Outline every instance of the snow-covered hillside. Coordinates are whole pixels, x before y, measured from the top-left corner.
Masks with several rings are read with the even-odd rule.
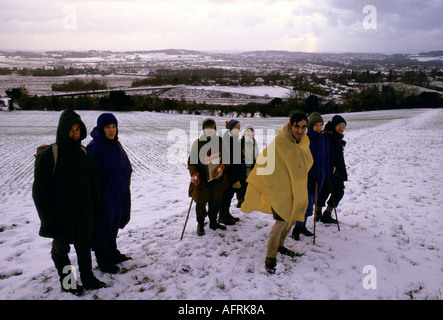
[[[349,175],[344,197],[338,209],[341,230],[318,222],[316,244],[312,245],[312,238],[303,237],[299,243],[288,237],[284,245],[300,254],[295,259],[279,255],[276,274],[270,276],[264,269],[266,244],[273,221],[273,216],[258,212],[243,214],[232,202],[231,212],[241,220],[225,231],[206,229],[206,236],[200,237],[196,235],[195,204],[182,241],[180,237],[190,201],[187,195],[189,178],[183,153],[173,158],[173,147],[178,145],[180,132],[185,133],[183,146],[188,148],[193,139],[193,121],[198,121],[198,129],[204,117],[147,113],[115,113],[119,121],[119,136],[134,166],[132,186],[133,209],[130,224],[120,232],[118,241],[120,250],[134,258],[121,264],[121,272],[113,276],[94,269],[95,276],[109,284],[108,288],[88,292],[81,298],[61,292],[56,271],[50,257],[51,240],[38,237],[39,221],[31,196],[35,147],[40,144],[54,142],[59,112],[31,112],[21,111],[0,113],[0,144],[2,152],[0,161],[0,299],[172,299],[201,300],[226,299],[230,300],[327,299],[443,299],[442,239],[443,227],[441,216],[443,180],[442,159],[443,153],[443,110],[425,109],[343,114],[347,121],[345,157]],[[283,118],[269,119],[239,119],[242,125],[249,123],[260,129],[280,129],[288,120]],[[94,111],[79,111],[90,133],[100,112]],[[224,127],[225,118],[216,118],[218,132]],[[71,262],[76,263],[75,249],[70,252]],[[263,146],[268,142],[266,136],[259,139]],[[324,115],[326,121],[334,115]],[[307,224],[312,230],[312,218]]]

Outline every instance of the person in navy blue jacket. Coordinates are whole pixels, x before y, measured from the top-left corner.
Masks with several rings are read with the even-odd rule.
[[[118,139],[118,122],[115,116],[110,113],[102,113],[97,120],[97,125],[91,132],[92,141],[88,144],[87,149],[94,159],[99,175],[99,185],[104,206],[101,218],[94,222],[93,232],[92,247],[95,253],[99,269],[104,272],[115,273],[119,271],[117,264],[131,258],[121,253],[117,248],[117,240],[118,228],[122,229],[126,226],[130,219],[131,202],[130,183],[132,168],[131,164],[127,155]]]
[[[305,221],[297,221],[293,229],[292,236],[295,240],[300,240],[300,233],[306,236],[313,236],[313,233],[306,228],[306,224],[308,217],[312,216],[315,202],[315,190],[317,184],[317,200],[326,180],[329,179],[329,159],[330,147],[329,142],[322,133],[324,121],[320,114],[315,112],[308,117],[308,126],[307,135],[310,140],[310,150],[312,154],[314,162],[308,174],[308,206],[305,215]]]
[[[324,127],[323,134],[330,144],[330,170],[329,168],[330,177],[325,183],[319,194],[318,204],[316,218],[324,223],[338,223],[336,219],[332,218],[331,214],[333,209],[337,207],[344,195],[345,186],[344,182],[348,181],[348,176],[344,156],[344,148],[347,142],[343,140],[345,134],[343,134],[347,124],[345,119],[339,115],[335,115]],[[328,206],[323,213],[321,211],[326,204]]]

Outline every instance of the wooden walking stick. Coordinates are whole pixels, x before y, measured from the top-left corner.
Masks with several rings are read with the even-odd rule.
[[[335,205],[334,203],[334,208],[335,216],[337,223],[338,231],[341,231],[340,228],[339,222],[336,209]]]
[[[335,199],[333,194],[332,185],[330,189],[331,191],[331,197],[333,202],[335,217],[337,222],[338,230],[339,232],[340,230],[340,229],[337,213],[336,208],[336,204]],[[331,181],[330,184],[331,186]]]
[[[315,246],[316,230],[316,220],[317,206],[317,202],[318,186],[318,182],[316,182],[315,189],[315,194],[314,211],[314,227],[313,243]]]
[[[184,227],[183,228],[183,229],[180,240],[182,240],[188,220],[189,216],[193,201],[193,197],[195,192],[195,188],[194,191],[192,195],[190,204],[186,218]]]

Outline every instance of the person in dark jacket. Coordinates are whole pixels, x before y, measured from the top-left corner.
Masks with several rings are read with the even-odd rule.
[[[208,118],[203,121],[203,134],[193,143],[188,161],[188,167],[191,177],[191,182],[189,188],[189,196],[192,197],[196,204],[196,216],[198,224],[197,234],[201,236],[205,234],[204,227],[205,216],[209,216],[210,228],[214,230],[220,229],[226,230],[225,226],[217,222],[217,216],[219,212],[222,195],[229,185],[226,173],[226,170],[229,166],[229,150],[224,142],[223,138],[218,136],[216,132],[216,122],[212,119]]]
[[[131,258],[119,252],[117,248],[117,240],[118,230],[124,228],[130,220],[131,201],[130,184],[132,169],[131,164],[127,155],[118,139],[118,122],[115,116],[111,113],[102,113],[97,120],[97,125],[91,132],[92,141],[88,144],[87,149],[92,156],[98,170],[99,182],[99,186],[104,206],[99,219],[94,222],[92,247],[95,253],[99,269],[104,272],[115,273],[119,271],[119,267],[115,265]]]
[[[81,144],[82,140],[86,138],[87,134],[86,128],[79,115],[72,110],[66,110],[61,114],[57,130],[56,144],[48,147],[40,153],[36,159],[32,195],[41,223],[39,236],[53,238],[51,256],[59,275],[62,290],[76,294],[82,294],[84,289],[95,289],[107,286],[93,275],[90,245],[93,223],[100,212],[102,206],[98,186],[97,172],[92,157]],[[68,254],[70,250],[70,244],[74,245],[76,252],[81,279],[83,288],[76,283],[66,286],[64,280],[68,276],[66,267],[71,265]]]
[[[331,215],[333,209],[337,207],[344,195],[345,186],[343,182],[348,181],[348,176],[344,156],[344,148],[346,144],[343,133],[347,124],[344,118],[339,115],[335,115],[326,125],[323,133],[328,140],[330,145],[330,167],[329,171],[330,175],[330,179],[325,182],[319,194],[318,207],[316,215],[317,219],[325,223],[337,223],[336,219],[333,219]],[[322,213],[322,209],[326,204],[327,200],[327,209]]]
[[[237,199],[238,201],[237,208],[241,208],[241,204],[243,203],[247,188],[248,183],[245,181],[254,167],[259,153],[258,145],[255,139],[254,132],[254,128],[249,124],[245,126],[244,132],[240,141],[241,145],[242,156],[244,159],[244,169],[243,167],[244,180],[241,184],[241,188],[237,193]]]
[[[229,168],[227,168],[227,174],[229,186],[223,194],[221,201],[221,205],[219,218],[218,222],[228,225],[232,225],[239,221],[239,218],[231,215],[230,211],[230,207],[234,194],[237,194],[237,200],[239,197],[239,193],[240,189],[245,183],[246,178],[244,168],[244,158],[241,149],[241,143],[239,139],[240,126],[240,122],[236,120],[226,121],[226,128],[227,130],[222,137],[229,148],[230,162]]]
[[[305,221],[297,221],[293,229],[292,236],[295,240],[300,240],[300,233],[306,236],[313,236],[313,233],[306,228],[306,224],[308,217],[312,216],[315,202],[315,195],[318,195],[326,179],[329,179],[329,142],[322,134],[322,132],[324,121],[320,114],[315,112],[308,117],[307,135],[310,141],[310,149],[314,162],[308,174],[308,206],[305,215]]]

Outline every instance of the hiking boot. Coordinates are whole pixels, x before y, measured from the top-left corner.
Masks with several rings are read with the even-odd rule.
[[[291,237],[295,240],[298,241],[300,240],[301,227],[296,225],[295,225],[293,229]]]
[[[197,230],[197,235],[201,236],[205,235],[204,224],[205,223],[198,223]]]
[[[283,246],[281,246],[278,248],[278,252],[279,252],[284,255],[286,255],[291,257],[295,257],[296,255],[296,253],[294,251],[290,250]]]
[[[106,283],[103,282],[97,279],[92,273],[86,276],[81,276],[83,287],[84,289],[89,290],[93,290],[107,287]]]
[[[265,262],[265,267],[266,271],[270,274],[274,274],[276,271],[276,258],[270,258],[266,257]]]
[[[113,264],[116,264],[126,261],[133,259],[131,257],[124,254],[122,254],[118,251],[114,256],[112,260]]]
[[[72,287],[66,288],[64,287],[61,279],[60,284],[61,282],[61,288],[62,292],[65,292],[73,294],[77,296],[81,296],[84,295],[84,288],[80,285],[77,282],[75,288],[70,288]]]
[[[308,237],[310,237],[314,235],[313,233],[309,231],[306,227],[306,223],[305,221],[302,227],[301,226],[301,230],[300,232],[304,235]]]
[[[235,224],[235,220],[234,219],[230,214],[229,212],[220,212],[218,220],[219,223],[222,223],[226,225],[233,225]]]
[[[119,272],[120,270],[120,268],[118,266],[110,264],[105,264],[107,265],[99,265],[100,272],[101,271],[105,273],[115,274]]]
[[[326,223],[330,223],[337,224],[337,220],[336,220],[331,216],[331,212],[325,211],[322,216],[320,220],[321,222]]]
[[[229,212],[228,214],[228,217],[234,221],[235,222],[237,222],[241,220],[237,217],[232,216]]]
[[[220,224],[216,221],[211,221],[210,224],[210,228],[214,230],[220,229],[221,230],[225,230],[227,229],[226,226]]]

